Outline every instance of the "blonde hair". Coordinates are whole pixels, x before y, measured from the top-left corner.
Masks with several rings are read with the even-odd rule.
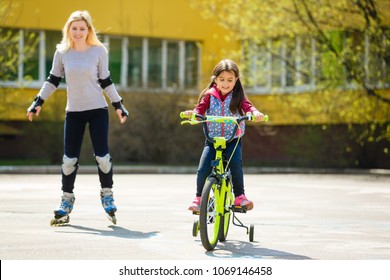
[[[96,45],[103,46],[107,50],[103,44],[97,36],[94,26],[93,26],[91,17],[88,11],[74,11],[70,16],[64,26],[62,32],[62,38],[61,42],[57,45],[57,49],[62,52],[65,52],[72,48],[74,43],[70,35],[70,26],[74,21],[78,21],[82,20],[87,24],[88,30],[88,35],[86,41],[88,45]]]

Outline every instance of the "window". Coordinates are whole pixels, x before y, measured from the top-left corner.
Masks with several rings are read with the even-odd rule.
[[[367,35],[365,36],[366,50],[367,55],[366,58],[367,79],[367,83],[371,86],[385,87],[390,85],[390,46],[389,42],[390,34],[390,29],[383,28],[383,29],[377,31],[379,35],[375,38],[376,42],[370,41]]]
[[[192,88],[196,88],[198,84],[198,80],[199,66],[198,67],[199,59],[199,50],[195,42],[186,42],[185,45],[185,79],[184,84],[185,82],[185,88],[189,89]]]
[[[127,77],[128,77],[127,85],[132,88],[141,88],[142,86],[142,55],[143,55],[142,51],[143,47],[143,39],[138,37],[131,37],[129,38],[128,49],[128,73]]]
[[[271,59],[271,86],[274,88],[280,88],[282,85],[282,66],[284,66],[284,64],[282,65],[283,60],[282,59],[282,42],[280,41],[274,41],[276,42],[272,42]]]
[[[314,60],[313,62],[314,54],[314,43],[313,45],[314,39],[310,36],[303,36],[298,38],[299,41],[298,46],[299,50],[297,54],[298,64],[298,74],[297,72],[298,80],[298,85],[312,85],[314,78]]]
[[[160,39],[149,39],[148,42],[148,69],[147,74],[148,72],[148,77],[147,84],[149,88],[161,88],[162,86],[162,40]]]
[[[384,86],[386,87],[390,87],[390,38],[390,28],[384,28],[383,35],[383,58],[381,62],[382,67],[383,71],[383,78]]]
[[[106,43],[109,43],[110,55],[110,66],[111,77],[116,84],[120,84],[124,88],[145,89],[156,89],[173,90],[192,89],[196,87],[198,83],[199,69],[199,53],[198,48],[195,42],[174,41],[155,38],[127,37],[121,38],[114,38],[109,36],[105,36]]]
[[[297,62],[299,59],[299,54],[298,56],[300,46],[299,41],[297,43],[298,38],[287,38],[283,40],[283,58],[282,63],[284,67],[285,76],[283,84],[285,86],[291,87],[297,85],[297,80],[298,74],[300,70],[297,66],[298,66]]]
[[[22,77],[23,75],[23,80],[30,81],[35,81],[39,80],[39,50],[38,45],[39,39],[39,33],[35,31],[23,30],[22,48],[20,52],[22,58],[23,72]]]
[[[111,80],[112,80],[114,84],[118,84],[119,85],[121,81],[121,73],[122,51],[122,39],[120,38],[116,38],[110,37],[109,40],[109,68]]]
[[[19,50],[19,31],[15,29],[4,28],[0,28],[0,61],[1,65],[0,72],[0,79],[3,81],[17,81],[18,77]]]
[[[1,65],[1,70],[0,77],[2,81],[12,83],[37,80],[39,79],[39,50],[38,46],[39,38],[39,33],[35,31],[25,30],[20,30],[8,28],[0,28],[0,34],[1,38],[0,43],[0,50],[1,57],[0,61]]]
[[[199,66],[199,49],[196,42],[176,41],[154,38],[113,36],[104,35],[104,42],[109,50],[109,68],[112,81],[119,87],[123,89],[129,88],[147,90],[171,90],[194,89],[198,86]],[[0,63],[1,67],[0,78],[3,84],[15,85],[20,82],[29,82],[23,86],[32,87],[41,87],[43,82],[48,76],[52,67],[53,59],[57,44],[61,42],[62,36],[61,31],[35,31],[0,28]]]
[[[176,42],[167,42],[167,66],[166,70],[167,76],[167,87],[170,88],[179,88],[179,44]]]
[[[351,84],[357,79],[362,81],[368,77],[364,77],[365,74],[364,67],[366,67],[365,54],[365,42],[364,33],[357,31],[347,31],[343,34],[345,35],[344,42],[344,54],[346,69],[346,84]]]
[[[262,93],[277,92],[296,92],[312,90],[330,85],[334,87],[352,87],[364,82],[367,86],[384,87],[389,87],[390,78],[390,45],[385,33],[390,31],[385,28],[383,32],[378,38],[370,38],[365,34],[356,30],[348,31],[331,31],[326,34],[333,50],[329,50],[329,45],[322,43],[320,39],[309,35],[303,35],[292,38],[283,38],[266,42],[261,45],[253,45],[249,42],[243,42],[244,59],[248,68],[243,70],[247,76],[245,81],[249,91]]]
[[[45,52],[44,56],[45,64],[45,72],[44,76],[47,77],[49,76],[52,66],[54,54],[56,50],[56,46],[61,42],[62,36],[61,32],[55,31],[46,31],[45,34]],[[61,83],[65,83],[64,77],[61,81]]]

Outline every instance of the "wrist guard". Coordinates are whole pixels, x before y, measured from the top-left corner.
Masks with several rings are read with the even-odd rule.
[[[125,116],[127,117],[129,114],[127,110],[126,109],[123,104],[123,100],[116,102],[112,102],[113,107],[114,105],[115,110],[116,110],[120,109],[122,112],[121,114],[123,118]]]
[[[36,113],[37,111],[36,112],[36,107],[40,106],[41,107],[43,105],[44,101],[40,96],[36,96],[34,100],[30,106],[27,110],[27,112],[29,112]]]

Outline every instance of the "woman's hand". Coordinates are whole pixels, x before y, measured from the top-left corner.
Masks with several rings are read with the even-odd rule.
[[[117,114],[120,121],[121,124],[122,122],[122,124],[126,122],[127,118],[127,115],[124,115],[123,117],[123,111],[121,109],[117,109],[116,111],[116,115]]]
[[[122,98],[120,101],[116,102],[112,102],[113,107],[114,106],[116,113],[117,114],[119,119],[122,124],[126,122],[127,117],[129,116],[129,112],[127,110],[124,106],[122,100]]]
[[[34,99],[34,100],[30,106],[27,110],[27,116],[30,121],[30,123],[33,119],[33,116],[35,112],[36,116],[39,116],[42,106],[44,102],[44,101],[41,97],[37,95]]]
[[[27,111],[27,116],[30,122],[33,120],[34,112],[29,111],[28,113]],[[36,110],[35,115],[38,116],[39,116],[41,110],[41,106],[37,106],[36,108],[35,106],[35,112]]]

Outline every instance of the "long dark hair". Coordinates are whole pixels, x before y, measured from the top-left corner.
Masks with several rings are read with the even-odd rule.
[[[232,113],[236,115],[237,111],[240,115],[244,115],[244,113],[241,106],[243,101],[245,97],[245,92],[240,80],[239,70],[237,64],[233,61],[229,59],[223,59],[214,67],[213,74],[210,84],[200,93],[198,100],[198,104],[206,94],[209,89],[216,85],[215,80],[220,74],[224,71],[232,72],[237,79],[232,93],[232,97],[229,108]]]

